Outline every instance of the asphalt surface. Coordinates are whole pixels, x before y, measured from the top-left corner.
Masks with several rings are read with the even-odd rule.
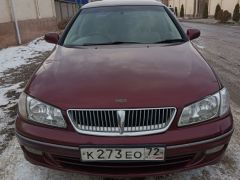
[[[195,23],[182,23],[182,25],[185,29],[190,28],[198,28],[201,32],[201,37],[193,42],[197,44],[197,47],[201,53],[206,59],[207,61],[215,71],[218,75],[223,84],[227,87],[230,93],[232,99],[236,104],[240,105],[240,26],[218,25],[211,25]]]

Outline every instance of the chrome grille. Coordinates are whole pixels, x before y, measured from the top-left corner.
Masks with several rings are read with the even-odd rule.
[[[76,109],[68,110],[67,113],[70,120],[76,131],[80,133],[93,135],[108,136],[136,136],[141,135],[152,134],[166,131],[170,125],[175,116],[176,112],[176,108],[151,108],[147,109],[98,109],[94,110],[90,109]],[[119,117],[120,112],[125,114]]]

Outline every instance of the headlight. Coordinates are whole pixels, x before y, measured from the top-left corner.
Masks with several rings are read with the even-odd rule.
[[[188,106],[184,108],[179,121],[178,126],[184,126],[206,121],[225,114],[229,111],[229,96],[226,88],[223,88],[221,91],[200,101]]]
[[[24,93],[21,94],[19,101],[19,113],[25,118],[32,121],[52,126],[65,128],[66,126],[66,124],[61,112],[62,111],[52,106],[46,104],[42,102],[28,96]]]
[[[220,116],[224,115],[225,114],[229,111],[230,107],[230,99],[229,94],[226,88],[223,88],[220,92],[221,101],[220,110]]]

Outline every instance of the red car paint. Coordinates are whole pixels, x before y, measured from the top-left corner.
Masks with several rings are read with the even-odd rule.
[[[67,125],[67,129],[50,127],[29,121],[19,114],[16,120],[16,133],[26,158],[34,164],[56,169],[93,175],[110,176],[152,176],[204,166],[218,162],[226,149],[233,131],[233,119],[230,111],[224,117],[220,117],[198,124],[179,128],[177,124],[184,107],[200,100],[219,91],[223,87],[213,71],[192,45],[189,40],[184,43],[177,44],[137,45],[118,45],[81,48],[67,48],[57,44],[52,54],[33,75],[26,88],[25,93],[46,103],[61,109]],[[151,108],[156,107],[177,107],[177,113],[170,127],[166,132],[157,134],[132,137],[108,137],[84,135],[76,132],[69,120],[66,111],[70,109],[104,109]],[[114,147],[119,145],[130,147],[144,147],[150,145],[164,145],[166,149],[165,162],[150,162],[92,163],[80,162],[80,148],[86,146],[99,147],[105,146]],[[56,43],[60,37],[53,33],[46,35],[47,42]],[[188,30],[188,39],[197,38],[201,33],[197,30]],[[206,154],[207,150],[223,145],[223,148],[214,153]],[[161,5],[152,1],[147,2],[143,1],[143,5]],[[112,4],[107,2],[97,2],[98,6],[108,6]],[[138,5],[138,1],[130,1],[131,5]],[[128,101],[121,102],[115,101],[122,98]],[[85,7],[90,8],[95,5],[90,4]],[[42,153],[34,153],[34,149]]]

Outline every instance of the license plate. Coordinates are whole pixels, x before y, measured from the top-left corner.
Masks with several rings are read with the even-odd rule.
[[[164,160],[165,152],[165,148],[163,147],[146,147],[144,148],[82,148],[80,149],[81,155],[81,160],[84,161],[162,161]]]

